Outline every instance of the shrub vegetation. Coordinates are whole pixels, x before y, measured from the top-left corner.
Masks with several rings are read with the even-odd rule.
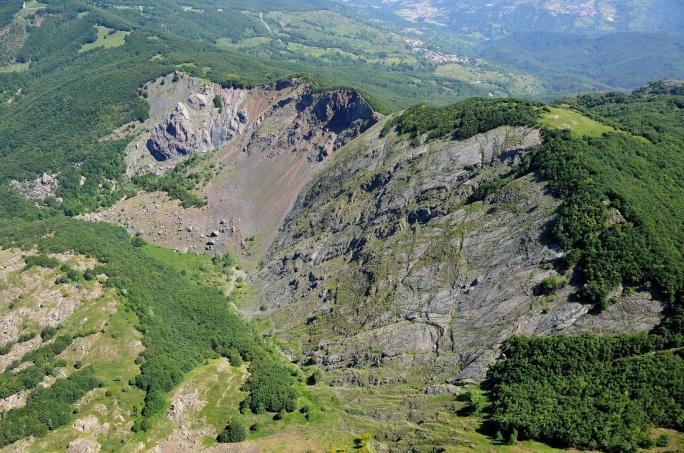
[[[236,419],[232,419],[224,429],[217,437],[217,441],[221,443],[234,443],[241,442],[245,440],[247,436],[247,431],[240,421]]]
[[[208,358],[238,354],[244,359],[251,361],[248,398],[250,406],[276,411],[283,407],[293,410],[297,396],[289,370],[260,338],[259,334],[232,309],[220,289],[197,285],[177,269],[161,262],[145,253],[144,247],[135,247],[129,235],[120,228],[101,223],[90,223],[58,215],[41,220],[31,220],[35,217],[27,212],[23,221],[17,216],[10,219],[0,219],[0,246],[37,247],[43,254],[70,251],[96,258],[101,264],[96,271],[108,275],[107,285],[118,289],[125,302],[137,314],[145,350],[140,360],[141,372],[134,384],[147,392],[138,427],[148,418],[164,409],[166,393],[175,387],[186,373]],[[15,375],[0,375],[2,394],[12,394],[26,387],[34,386],[54,365],[53,358],[70,343],[70,338],[57,337],[52,344],[46,345],[24,357],[21,362],[32,361],[34,365]]]

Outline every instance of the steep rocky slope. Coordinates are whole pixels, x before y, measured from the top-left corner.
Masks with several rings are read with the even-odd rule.
[[[201,191],[206,207],[186,209],[164,195],[142,193],[90,217],[119,223],[133,233],[142,233],[145,238],[164,246],[189,250],[230,251],[253,262],[263,255],[275,237],[278,227],[306,183],[325,167],[330,156],[377,121],[377,115],[361,96],[354,91],[340,90],[320,93],[312,91],[302,80],[292,80],[250,90],[227,88],[179,73],[148,83],[143,89],[151,108],[150,119],[143,124],[132,123],[115,132],[114,137],[135,133],[138,137],[128,147],[129,175],[147,172],[165,173],[187,155],[202,155],[219,169]],[[215,96],[221,99],[218,107],[214,102]]]
[[[481,201],[469,203],[469,197],[484,182],[503,176],[540,141],[539,131],[526,128],[501,127],[461,142],[437,141],[417,147],[393,133],[379,138],[380,124],[338,153],[332,165],[304,190],[287,219],[259,274],[264,292],[259,304],[280,333],[312,360],[338,373],[343,382],[359,382],[360,369],[371,367],[398,367],[402,373],[375,371],[375,382],[407,379],[412,370],[458,383],[481,378],[498,355],[499,343],[515,334],[541,335],[571,331],[617,332],[650,329],[660,318],[661,304],[644,293],[621,298],[609,311],[594,317],[587,306],[567,301],[572,288],[566,287],[552,297],[537,296],[536,288],[543,279],[555,274],[554,263],[562,251],[544,238],[545,227],[552,219],[559,202],[547,194],[543,185],[530,175],[513,180]]]
[[[543,236],[559,204],[532,175],[513,179],[479,202],[470,198],[484,184],[506,176],[523,157],[542,142],[538,129],[503,126],[463,141],[437,140],[420,146],[391,131],[386,137],[380,132],[385,123],[357,93],[345,89],[319,94],[298,79],[250,90],[225,88],[178,72],[148,84],[142,89],[152,109],[146,124],[124,127],[117,134],[138,133],[129,147],[129,174],[151,171],[162,174],[187,155],[202,154],[218,169],[200,192],[207,206],[187,209],[164,194],[141,193],[91,217],[115,222],[157,244],[178,249],[215,252],[230,251],[253,269],[262,263],[254,283],[260,293],[245,306],[246,315],[268,318],[277,334],[290,344],[287,353],[304,356],[330,370],[343,383],[386,382],[410,378],[390,371],[401,366],[427,381],[460,383],[481,379],[498,354],[500,343],[515,334],[543,335],[564,332],[614,332],[648,330],[659,321],[663,306],[646,294],[615,295],[619,302],[598,316],[588,313],[591,307],[567,300],[573,289],[570,284],[553,295],[539,295],[538,287],[544,279],[558,275],[554,265],[563,253]]]

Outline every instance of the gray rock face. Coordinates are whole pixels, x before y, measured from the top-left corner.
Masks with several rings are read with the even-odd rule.
[[[669,95],[680,95],[684,94],[684,81],[680,80],[662,80],[660,81],[652,82],[645,86],[636,89],[632,93],[640,95],[644,94]]]
[[[205,85],[202,93],[192,92],[187,101],[178,103],[171,113],[154,127],[146,145],[148,149],[157,160],[163,160],[194,153],[199,153],[220,147],[242,131],[246,122],[246,113],[240,109],[240,105],[245,96],[245,91],[240,89],[223,89],[216,85]],[[217,108],[214,104],[214,97],[221,99],[223,107]]]
[[[12,181],[12,186],[25,196],[29,198],[38,200],[55,196],[59,187],[59,181],[56,175],[52,175],[44,172],[42,175],[37,176],[35,180],[31,181]]]
[[[301,344],[309,358],[330,369],[401,363],[426,362],[426,358],[448,358],[453,384],[481,380],[490,364],[498,357],[500,344],[512,335],[543,335],[569,331],[645,330],[657,323],[662,306],[639,295],[614,306],[615,313],[598,318],[588,314],[588,307],[566,300],[572,288],[562,289],[554,299],[534,295],[534,288],[542,279],[554,273],[547,265],[562,255],[558,247],[543,240],[543,233],[559,205],[531,175],[515,179],[480,202],[466,201],[483,182],[505,175],[540,139],[537,129],[502,127],[461,142],[440,141],[416,147],[392,133],[381,139],[376,126],[339,152],[336,160],[302,193],[287,218],[260,272],[263,296],[259,303],[268,308],[277,331],[293,342]],[[636,323],[624,310],[638,311],[644,322]]]
[[[338,90],[322,93],[312,93],[304,86],[303,89],[291,91],[289,95],[281,99],[274,108],[259,120],[259,124],[245,148],[246,152],[256,152],[272,158],[290,152],[304,153],[311,163],[321,162],[338,149],[351,141],[378,121],[377,115],[370,106],[358,93],[347,90]]]
[[[293,88],[267,112],[256,118],[248,118],[247,110],[254,104],[252,91],[239,89],[224,89],[217,85],[186,77],[177,83],[174,92],[169,95],[165,87],[155,83],[155,99],[150,101],[153,117],[168,108],[168,100],[186,96],[171,109],[161,115],[152,128],[146,147],[156,160],[167,160],[190,154],[203,152],[220,147],[233,139],[244,138],[244,151],[262,154],[270,158],[291,151],[305,153],[312,163],[322,161],[377,122],[377,116],[370,106],[358,93],[348,90],[338,90],[322,93],[311,92],[301,81],[295,80],[264,88],[264,92],[274,92],[286,88]],[[222,106],[217,108],[214,101],[220,97]]]

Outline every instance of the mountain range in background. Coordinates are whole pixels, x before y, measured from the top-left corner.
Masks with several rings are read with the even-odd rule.
[[[402,452],[681,451],[684,443],[684,84],[682,5],[678,1],[556,0],[540,1],[142,0],[8,0],[0,2],[0,450],[13,452],[314,451]]]

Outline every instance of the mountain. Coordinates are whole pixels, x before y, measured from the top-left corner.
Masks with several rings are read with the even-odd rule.
[[[589,32],[613,32],[640,31],[681,33],[681,23],[684,13],[681,3],[673,0],[495,0],[484,3],[473,0],[427,0],[423,1],[401,0],[388,2],[375,0],[352,2],[342,0],[343,3],[382,9],[411,22],[443,26],[462,33],[479,34],[492,38],[503,35],[522,31]]]
[[[431,451],[680,450],[684,443],[682,297],[684,293],[684,106],[678,64],[677,4],[666,15],[651,2],[458,2],[342,2],[318,0],[105,2],[43,0],[0,4],[0,106],[0,448],[6,451]],[[453,26],[469,10],[468,30]],[[535,29],[511,30],[511,25],[533,24]],[[549,103],[537,100],[556,94],[565,96]]]
[[[406,1],[384,2],[372,1],[343,3],[361,8],[364,14],[372,15],[383,10],[383,20],[394,23],[412,38],[461,54],[481,59],[509,70],[531,75],[544,84],[544,92],[556,94],[597,90],[631,90],[650,80],[682,77],[682,31],[679,25],[684,19],[684,11],[680,2],[669,0],[658,1],[640,0],[615,1],[605,0],[574,0],[552,1],[531,0],[482,2],[472,1]]]
[[[672,56],[679,54],[684,48],[684,38],[665,34],[647,33],[616,33],[594,37],[579,35],[565,34],[555,33],[524,33],[514,34],[507,38],[492,41],[486,44],[482,51],[485,58],[508,64],[518,69],[538,74],[545,74],[544,78],[558,91],[579,91],[590,88],[594,80],[604,85],[604,89],[616,89],[633,88],[641,85],[645,76],[655,79],[668,75],[680,74],[684,68],[680,67],[681,58]]]

